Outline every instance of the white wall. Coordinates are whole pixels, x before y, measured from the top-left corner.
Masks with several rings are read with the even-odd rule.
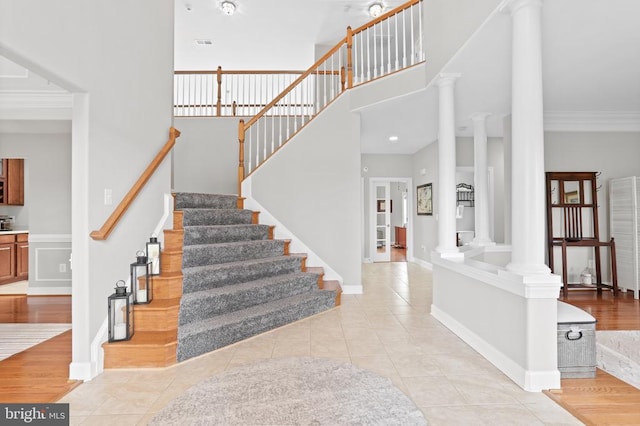
[[[444,66],[480,26],[496,9],[502,0],[477,0],[472,2],[464,0],[432,0],[425,3],[424,12],[424,43],[427,60],[425,69],[427,81],[431,81],[440,73]]]
[[[414,257],[424,262],[430,262],[430,254],[435,249],[438,244],[438,228],[437,217],[439,204],[438,199],[439,195],[437,189],[438,165],[438,143],[432,143],[416,153],[412,157],[412,168],[414,188],[423,184],[432,183],[433,209],[433,215],[417,215],[415,206],[412,211],[414,228],[413,233],[413,249]]]
[[[38,129],[43,125],[38,121],[33,121],[30,125],[31,133],[0,134],[0,152],[3,157],[25,158],[25,195],[24,206],[0,206],[0,214],[16,215],[15,227],[29,229],[29,294],[69,294],[71,290],[71,278],[70,265],[68,261],[71,248],[71,134],[67,133],[39,133]],[[65,263],[66,271],[60,272],[60,263]]]
[[[173,186],[174,190],[180,192],[197,192],[223,194],[237,194],[238,140],[238,125],[240,117],[202,117],[193,117],[189,118],[175,118],[174,125],[181,133],[173,152],[174,181]]]
[[[341,276],[345,286],[361,286],[361,217],[360,194],[360,145],[358,116],[349,112],[349,92],[341,96],[303,129],[275,155],[254,172],[252,180],[252,197],[283,224]]]
[[[72,222],[74,262],[73,281],[73,343],[71,377],[85,379],[97,374],[96,356],[91,353],[91,342],[98,334],[106,317],[106,298],[112,292],[116,281],[128,277],[128,267],[139,248],[143,247],[162,213],[163,194],[170,191],[170,162],[164,162],[107,241],[89,240],[89,232],[99,228],[114,208],[103,204],[104,189],[112,189],[114,203],[119,202],[166,141],[172,121],[173,49],[173,18],[174,4],[172,0],[143,0],[132,2],[121,0],[62,0],[55,2],[44,0],[3,0],[0,4],[0,54],[40,75],[74,94],[72,142]]]

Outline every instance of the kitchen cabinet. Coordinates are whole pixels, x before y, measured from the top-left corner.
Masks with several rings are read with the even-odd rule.
[[[0,205],[24,205],[24,159],[2,159],[0,162]]]
[[[11,234],[4,234],[0,235],[0,284],[5,284],[28,279],[28,233],[13,233]]]

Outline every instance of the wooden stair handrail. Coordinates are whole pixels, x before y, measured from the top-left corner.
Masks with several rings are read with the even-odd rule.
[[[171,126],[169,133],[169,139],[154,158],[105,222],[100,229],[91,232],[90,237],[95,240],[106,240],[119,221],[126,212],[139,193],[173,147],[177,138],[180,136],[180,131]]]
[[[346,62],[347,66],[346,71],[343,66],[339,72],[341,79],[341,86],[342,92],[353,87],[353,65],[352,50],[353,36],[405,10],[410,8],[424,0],[410,0],[405,3],[383,14],[353,31],[351,27],[347,27],[347,34],[331,49],[295,80],[270,102],[266,105],[254,116],[246,122],[242,118],[239,123],[239,141],[240,149],[238,173],[238,197],[242,196],[241,190],[242,182],[245,178],[244,159],[244,144],[246,131],[260,119],[282,99],[311,74],[318,73],[317,69],[334,54],[339,51],[342,46],[346,44],[347,55]]]

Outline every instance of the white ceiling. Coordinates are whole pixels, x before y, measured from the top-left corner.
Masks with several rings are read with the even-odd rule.
[[[611,129],[640,131],[640,0],[546,0],[543,7],[542,36],[545,124],[548,129],[585,130]],[[226,16],[217,8],[222,0],[176,0],[175,27],[175,69],[215,69],[219,65],[226,69],[306,69],[316,59],[315,48],[320,45],[331,46],[344,37],[347,26],[357,27],[370,19],[365,10],[372,1],[358,0],[234,0],[238,7],[236,15]],[[456,116],[459,136],[470,136],[472,128],[470,116],[478,112],[492,113],[487,122],[489,136],[502,136],[502,118],[510,112],[511,22],[508,14],[496,12],[442,70],[462,74],[456,85]],[[423,91],[361,110],[363,126],[363,152],[412,154],[437,138],[437,90],[431,87]],[[36,86],[28,88],[9,87],[6,78],[0,78],[0,92],[60,90],[43,81],[34,81]],[[196,45],[195,39],[209,39],[213,44],[205,46]],[[405,2],[397,0],[384,2],[390,8]],[[390,143],[387,137],[393,134],[399,137],[398,143]],[[7,64],[0,61],[0,76],[8,69]]]

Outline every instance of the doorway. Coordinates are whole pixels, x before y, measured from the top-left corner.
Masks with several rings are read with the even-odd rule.
[[[368,218],[368,232],[364,232],[365,244],[369,253],[368,260],[365,255],[365,261],[378,262],[405,262],[411,258],[412,254],[411,244],[412,238],[412,217],[410,213],[412,208],[411,178],[371,178],[369,182],[369,193],[368,202],[365,206],[365,218]]]

